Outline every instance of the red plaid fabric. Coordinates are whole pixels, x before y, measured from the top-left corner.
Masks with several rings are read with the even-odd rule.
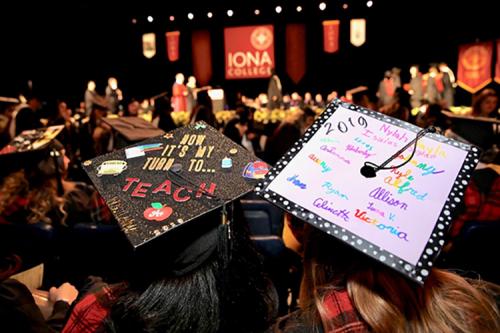
[[[101,292],[97,294],[93,293],[89,294],[82,298],[82,300],[77,303],[72,312],[62,332],[63,333],[93,333],[98,332],[105,318],[109,315],[110,309],[102,305],[99,298],[104,296],[111,300],[112,297],[110,289],[105,287]]]
[[[334,328],[327,333],[364,333],[369,332],[368,326],[364,323],[355,309],[349,297],[347,290],[342,290],[340,291],[333,291],[326,295],[324,299],[324,304],[327,314],[325,319],[331,323]]]
[[[481,193],[473,180],[469,184],[465,191],[464,200],[465,210],[459,217],[455,219],[452,225],[450,235],[453,238],[457,236],[465,223],[468,221],[500,221],[500,177],[496,177],[488,194]]]
[[[23,197],[18,196],[11,204],[6,207],[0,216],[0,224],[10,224],[13,222],[8,218],[10,217],[14,215],[14,214],[26,209],[26,207],[28,204],[28,199]]]
[[[103,197],[99,195],[97,191],[93,195],[91,202],[90,213],[92,221],[96,223],[106,223],[104,224],[110,223],[113,217],[111,212],[107,206]]]

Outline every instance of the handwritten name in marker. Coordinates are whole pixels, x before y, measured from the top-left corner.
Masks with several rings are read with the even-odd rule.
[[[419,141],[417,144],[416,156],[419,157],[423,156],[423,157],[432,159],[438,157],[446,158],[447,156],[446,151],[442,149],[442,145],[440,143],[436,146],[428,146],[424,144],[425,143]]]
[[[418,169],[420,169],[423,171],[421,175],[424,176],[434,174],[438,174],[443,173],[446,171],[444,170],[438,170],[433,166],[423,162],[420,162],[414,158],[413,158],[407,163],[414,166]],[[409,156],[407,158],[403,155],[399,155],[398,158],[406,161]]]
[[[324,173],[332,170],[331,167],[328,166],[325,161],[323,161],[320,159],[314,154],[311,154],[307,157],[313,161],[319,165],[320,165],[322,169],[322,173]]]
[[[407,181],[402,184],[402,179],[392,179],[392,176],[387,176],[384,180],[385,183],[394,187],[398,189],[398,193],[401,194],[407,192],[409,193],[417,199],[422,201],[427,197],[428,193],[419,193],[415,188],[411,187],[410,188],[411,182]]]
[[[407,232],[399,231],[398,227],[395,227],[387,224],[379,223],[377,219],[369,217],[366,212],[359,209],[356,209],[354,216],[365,223],[376,226],[379,230],[383,231],[384,230],[388,231],[389,233],[399,238],[408,242],[408,236]]]
[[[368,129],[364,129],[363,133],[361,135],[363,136],[379,143],[385,144],[389,145],[393,147],[398,147],[401,145],[400,144],[389,137],[377,136],[379,135],[374,134],[374,132]]]
[[[367,149],[363,149],[357,146],[351,145],[353,144],[348,144],[346,147],[346,151],[356,153],[354,154],[359,154],[365,157],[365,159],[375,155],[376,154],[370,154]]]
[[[393,194],[389,191],[384,189],[381,187],[377,187],[369,193],[369,197],[383,202],[391,206],[393,206],[403,210],[406,210],[408,206],[405,202],[393,198]]]
[[[348,196],[342,193],[338,190],[334,188],[332,183],[327,181],[323,183],[322,188],[325,188],[327,194],[332,194],[338,196],[343,199],[345,200],[349,200]]]
[[[367,209],[381,216],[381,217],[385,217],[385,212],[384,212],[379,209],[375,207],[373,202],[369,202]]]
[[[332,146],[323,145],[319,148],[323,151],[327,152],[332,155],[338,158],[342,161],[347,164],[351,164],[350,160],[341,155],[336,151],[336,147]]]
[[[365,141],[359,137],[356,137],[354,140],[355,142],[359,144],[365,148],[369,151],[372,151],[373,149],[373,145],[370,144]]]
[[[329,212],[335,216],[339,217],[345,221],[346,222],[350,221],[349,220],[349,216],[350,212],[348,210],[344,209],[337,209],[332,206],[329,202],[328,200],[324,200],[323,198],[318,198],[314,200],[313,205],[318,208],[322,209]]]
[[[287,178],[287,181],[292,182],[292,184],[302,189],[306,189],[307,187],[307,185],[306,184],[301,182],[298,178],[298,175],[294,175],[294,176]]]
[[[380,131],[384,133],[387,136],[392,137],[398,140],[398,141],[406,143],[410,140],[405,133],[400,132],[397,128],[395,128],[388,124],[384,124],[380,127]]]

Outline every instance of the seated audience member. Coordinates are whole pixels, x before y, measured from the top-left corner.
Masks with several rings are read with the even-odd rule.
[[[323,96],[319,93],[315,95],[314,106],[315,106],[319,108],[325,108],[326,106],[326,104],[324,100],[323,101]]]
[[[450,124],[445,115],[441,112],[442,108],[440,104],[431,104],[426,106],[425,113],[420,113],[417,115],[416,124],[422,128],[426,128],[430,126],[433,126],[443,133],[449,128]]]
[[[267,140],[265,150],[265,161],[272,165],[276,163],[286,152],[293,144],[296,141],[301,137],[301,119],[303,114],[303,110],[290,110],[280,125],[276,128],[271,136]]]
[[[304,270],[299,299],[300,310],[279,320],[268,332],[350,332],[354,333],[369,332],[379,333],[394,332],[421,332],[425,333],[446,332],[498,332],[500,328],[500,313],[493,297],[499,295],[500,287],[480,281],[467,280],[453,273],[434,268],[423,286],[417,285],[393,270],[308,224],[297,227],[292,224],[288,224],[303,246],[303,260]]]
[[[15,131],[14,135],[19,135],[22,131],[32,129],[43,127],[40,116],[39,112],[42,107],[42,103],[39,97],[35,96],[30,96],[28,100],[28,105],[22,108],[16,113],[15,120]]]
[[[397,88],[392,98],[392,102],[388,104],[383,105],[379,110],[380,112],[392,117],[405,121],[409,121],[410,117],[410,112],[411,108],[410,103],[410,95],[402,88]]]
[[[11,138],[9,131],[10,126],[11,128],[11,123],[16,104],[20,103],[16,99],[10,98],[3,99],[0,96],[0,148],[4,147],[4,146],[10,142]]]
[[[136,117],[139,115],[139,111],[141,107],[140,103],[136,99],[132,99],[128,101],[127,105],[127,109],[124,115],[125,116],[132,117]]]
[[[109,141],[111,137],[112,131],[111,127],[104,122],[103,122],[102,118],[106,117],[108,109],[105,105],[98,103],[93,103],[92,109],[89,120],[84,130],[89,137],[86,139],[91,140],[90,148],[86,148],[87,145],[81,145],[82,154],[82,158],[88,159],[108,152]]]
[[[216,128],[217,127],[216,120],[213,110],[212,101],[209,95],[207,90],[202,90],[197,93],[197,99],[196,104],[191,113],[189,123],[194,123],[198,121],[205,121],[209,125]]]
[[[48,298],[53,307],[50,316],[45,319],[32,294],[26,285],[16,280],[9,278],[14,274],[29,268],[38,262],[33,262],[33,255],[34,248],[28,244],[27,235],[18,230],[6,230],[3,228],[0,237],[0,330],[3,332],[29,332],[46,333],[60,332],[65,323],[66,315],[73,301],[77,298],[78,292],[75,287],[68,283],[64,283],[58,288],[52,287],[49,291]],[[24,260],[29,256],[32,258]]]
[[[249,132],[248,133],[250,123],[247,112],[242,112],[240,115],[235,117],[228,122],[223,130],[223,134],[232,140],[236,143],[244,147],[251,152],[254,153],[254,149],[253,144],[251,140],[248,136]],[[251,135],[255,135],[252,132]]]
[[[163,96],[158,98],[154,100],[154,105],[153,124],[159,128],[166,132],[170,132],[176,128],[176,126],[171,116],[173,109],[170,100],[167,96]]]
[[[474,144],[480,147],[485,151],[492,148],[494,144],[498,144],[500,137],[499,133],[494,133],[494,126],[492,123],[465,119],[453,119],[453,125],[448,135],[452,137],[456,135],[470,143]],[[485,89],[473,97],[472,113],[469,115],[473,117],[494,118],[498,118],[499,99],[495,91],[491,89]]]
[[[41,222],[56,225],[73,225],[77,223],[102,222],[109,222],[110,216],[102,199],[92,186],[83,183],[70,181],[65,178],[69,161],[66,157],[64,147],[55,139],[50,145],[49,152],[31,165],[27,163],[23,169],[13,172],[4,178],[0,186],[0,223],[31,224]],[[50,153],[58,155],[55,159]]]

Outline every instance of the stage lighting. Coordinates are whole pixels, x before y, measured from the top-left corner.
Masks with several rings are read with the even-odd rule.
[[[276,6],[275,10],[277,14],[281,13],[282,9],[282,7],[280,6]]]
[[[234,13],[233,10],[229,9],[227,12],[228,17],[232,17]]]
[[[148,22],[151,23],[152,23],[154,19],[153,18],[152,16],[148,16],[147,19]]]
[[[325,2],[321,2],[319,5],[319,9],[322,11],[324,11],[326,8],[326,4]]]
[[[189,20],[192,20],[194,17],[193,13],[188,13],[187,17],[188,17]]]
[[[260,14],[260,10],[259,9],[255,9],[254,13],[255,15],[259,15]]]
[[[344,10],[348,9],[348,4],[346,3],[344,3],[342,7]]]
[[[369,9],[370,8],[373,6],[373,1],[369,0],[370,1],[367,1],[366,5]]]
[[[212,18],[213,17],[213,13],[212,12],[208,12],[207,15],[208,18]]]
[[[302,11],[302,7],[301,6],[297,6],[296,9],[297,12],[301,12]]]
[[[172,14],[169,18],[169,19],[172,23],[175,19],[175,18]]]

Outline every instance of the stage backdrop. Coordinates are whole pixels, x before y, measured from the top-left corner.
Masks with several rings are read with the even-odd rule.
[[[274,33],[272,25],[263,25],[261,26],[251,26],[228,28],[224,28],[225,46],[225,62],[226,70],[225,79],[231,79],[265,78],[270,77],[272,67],[274,69]]]

